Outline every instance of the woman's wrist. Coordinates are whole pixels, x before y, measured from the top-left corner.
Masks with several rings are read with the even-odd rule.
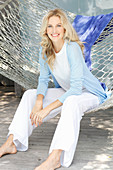
[[[36,104],[39,105],[43,105],[43,101],[41,100],[36,100]]]
[[[44,108],[46,109],[50,112],[55,109],[61,106],[63,104],[58,100],[55,101]]]
[[[43,100],[44,96],[40,94],[39,94],[36,99],[36,105],[40,105],[43,106]]]
[[[39,101],[36,101],[35,106],[41,109],[43,109],[43,102]]]
[[[44,110],[46,110],[50,112],[53,110],[51,106],[52,105],[49,105],[45,107]]]

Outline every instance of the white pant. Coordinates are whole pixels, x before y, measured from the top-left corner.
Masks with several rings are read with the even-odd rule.
[[[80,95],[72,95],[68,97],[67,97],[62,106],[58,108],[51,111],[49,115],[45,117],[43,121],[46,121],[54,117],[59,113],[61,112],[61,116],[56,129],[50,148],[49,153],[51,153],[53,149],[62,149],[63,151],[61,155],[61,165],[65,167],[69,167],[73,159],[78,139],[80,126],[80,119],[81,121],[83,114],[84,116],[84,112],[99,105],[99,101],[98,97],[90,93],[86,90],[83,90],[83,93]],[[32,132],[35,127],[36,126],[31,124],[30,115],[31,112],[36,100],[36,89],[31,89],[29,90],[28,90],[24,93],[19,105],[15,114],[12,122],[9,128],[9,132],[8,135],[13,134],[14,136],[13,141],[18,151],[26,151],[28,148],[28,138],[32,133]],[[63,94],[66,92],[61,88],[49,88],[46,95],[43,103],[43,107],[47,107],[46,106],[54,101]]]

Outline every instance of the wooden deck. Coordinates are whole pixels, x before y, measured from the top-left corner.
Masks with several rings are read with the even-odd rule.
[[[110,109],[103,111],[104,110],[93,113],[87,114],[86,113],[81,122],[81,129],[78,143],[76,151],[73,162],[70,168],[67,169],[72,170],[113,170],[113,108],[110,108]],[[40,164],[47,158],[48,154],[49,147],[58,121],[58,117],[55,118],[45,123],[40,127],[34,130],[34,131],[32,135],[29,140],[29,147],[28,151],[24,152],[18,152],[17,154],[13,155],[7,155],[0,158],[0,170],[33,170],[36,166]],[[16,109],[18,104],[20,100],[14,96],[13,88],[8,88],[0,87],[0,145],[1,145],[5,142],[7,133],[8,133],[8,127],[11,122]],[[67,168],[62,167],[61,170],[66,170]]]

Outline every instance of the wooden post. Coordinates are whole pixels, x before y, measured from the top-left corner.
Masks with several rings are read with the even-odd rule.
[[[17,97],[21,97],[22,95],[22,87],[18,84],[14,82],[15,95]]]

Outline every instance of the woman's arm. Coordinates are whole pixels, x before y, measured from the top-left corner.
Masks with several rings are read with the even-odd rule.
[[[36,113],[43,109],[43,100],[44,96],[42,94],[38,94],[40,95],[37,95],[36,101],[34,106],[30,114],[30,117],[32,125],[33,125],[34,121],[33,123],[33,119]]]
[[[51,74],[47,63],[45,62],[47,61],[42,58],[42,48],[41,48],[39,53],[39,57],[40,71],[40,75],[38,81],[37,91],[37,95],[42,94],[44,96],[45,96],[48,88],[48,83],[50,80],[50,76]],[[46,60],[46,55],[45,58]]]
[[[43,100],[44,96],[41,94],[37,95],[37,96],[35,104],[37,105],[41,105],[43,108]]]
[[[30,115],[31,122],[33,125],[34,121],[33,122],[34,118],[34,117],[36,113],[43,109],[43,100],[46,94],[48,87],[48,83],[50,79],[49,76],[50,78],[50,73],[47,63],[44,62],[46,62],[42,57],[42,46],[39,53],[39,57],[40,71],[40,75],[38,80],[37,93],[37,98],[34,106]]]
[[[48,110],[49,112],[63,105],[62,104],[57,98],[57,100],[53,102],[44,108],[43,110]]]

